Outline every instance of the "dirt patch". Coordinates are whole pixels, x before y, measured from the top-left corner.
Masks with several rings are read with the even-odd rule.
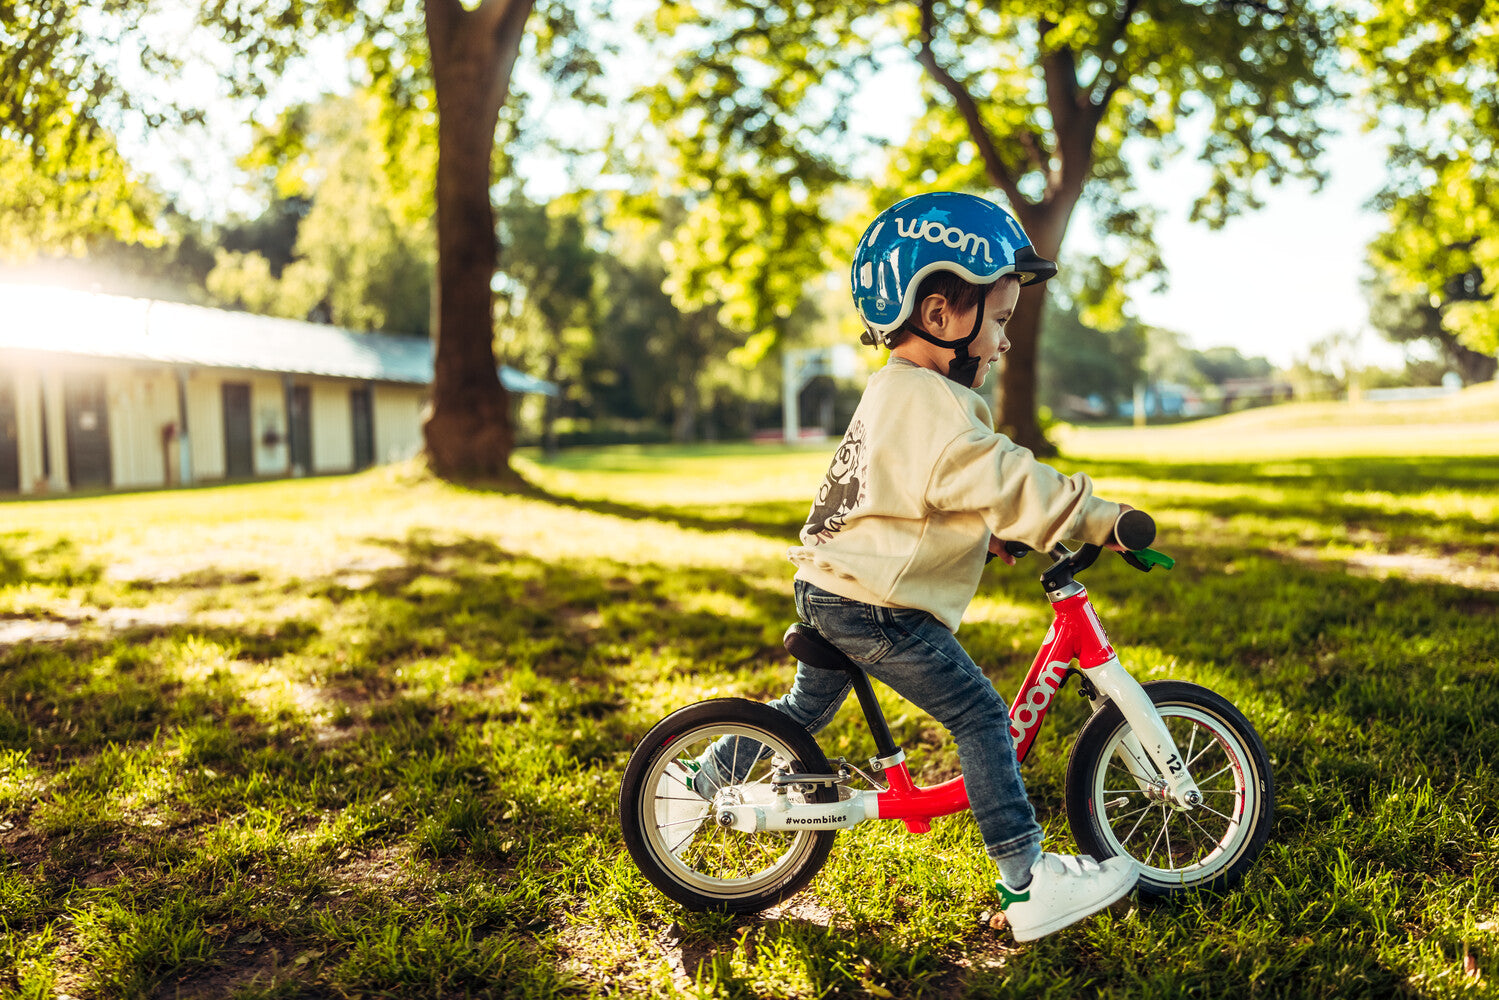
[[[46,840],[28,827],[13,820],[0,821],[0,856],[11,861],[23,869],[31,868],[46,861],[48,852]]]
[[[329,877],[341,893],[355,891],[375,891],[394,900],[407,903],[417,902],[427,895],[429,887],[415,874],[417,866],[412,857],[409,845],[392,844],[376,848],[366,853],[339,859],[330,867]]]
[[[245,929],[216,925],[206,929],[220,947],[209,967],[166,978],[157,987],[153,995],[176,1000],[225,997],[245,988],[253,987],[265,990],[305,977],[319,966],[324,955],[322,951],[297,950],[292,941],[278,935],[268,935],[257,928]]]

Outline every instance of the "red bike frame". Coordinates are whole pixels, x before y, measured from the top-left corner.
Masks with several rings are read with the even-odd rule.
[[[1052,604],[1056,616],[1030,669],[1011,704],[1011,732],[1019,762],[1024,762],[1057,691],[1064,683],[1073,659],[1085,670],[1113,661],[1116,655],[1084,588]],[[929,832],[931,818],[961,812],[970,806],[962,776],[930,787],[916,787],[903,757],[884,771],[889,788],[877,795],[878,818],[901,819],[912,833]]]

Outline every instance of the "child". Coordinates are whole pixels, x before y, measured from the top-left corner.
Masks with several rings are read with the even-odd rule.
[[[1017,222],[1002,208],[975,196],[943,192],[911,197],[880,213],[859,243],[852,268],[854,301],[866,327],[865,341],[891,347],[891,361],[870,379],[791,558],[798,565],[794,586],[798,615],[867,671],[944,724],[956,742],[971,807],[989,854],[999,866],[1001,903],[1017,941],[1034,939],[1095,913],[1128,893],[1138,879],[1135,863],[1122,856],[1103,862],[1045,853],[1016,759],[1006,703],[953,635],[977,587],[987,552],[1001,552],[999,539],[1018,540],[1044,552],[1067,538],[1109,545],[1122,505],[1094,497],[1088,476],[1065,477],[993,430],[990,408],[975,390],[1009,344],[1004,332],[1022,285],[1053,277],[1057,265],[1038,256]],[[799,666],[791,691],[770,704],[814,733],[829,723],[850,689],[845,674]],[[731,776],[710,750],[692,786],[705,796]]]

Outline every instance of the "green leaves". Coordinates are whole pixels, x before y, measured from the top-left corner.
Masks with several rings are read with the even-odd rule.
[[[1380,119],[1396,131],[1389,184],[1381,197],[1390,228],[1369,247],[1379,296],[1402,296],[1435,310],[1437,340],[1453,338],[1466,348],[1490,355],[1499,350],[1499,237],[1494,229],[1499,202],[1499,171],[1494,162],[1499,137],[1499,82],[1492,68],[1499,63],[1499,14],[1481,0],[1463,0],[1434,7],[1416,7],[1385,0],[1376,4],[1352,36],[1353,49],[1382,109]]]
[[[148,123],[159,122],[163,115],[124,93],[117,80],[120,62],[136,54],[143,65],[170,65],[170,61],[142,39],[125,37],[139,18],[150,14],[153,4],[107,0],[92,5],[86,17],[78,5],[36,0],[0,4],[0,257],[24,257],[42,251],[77,252],[88,237],[107,236],[128,240],[152,239],[148,196],[140,192],[138,180],[120,155],[109,129],[119,112],[132,109],[145,114]]]
[[[262,131],[244,164],[257,169],[278,197],[309,197],[313,203],[298,225],[294,259],[282,269],[259,254],[219,251],[207,282],[210,293],[220,302],[260,313],[305,319],[319,312],[342,327],[424,335],[430,324],[430,291],[433,257],[431,230],[431,187],[413,190],[391,183],[382,99],[366,90],[289,110],[273,129]],[[409,149],[401,170],[406,174],[432,173],[435,150],[431,144]]]
[[[1212,169],[1210,185],[1196,197],[1194,216],[1215,225],[1260,203],[1252,180],[1314,173],[1323,131],[1315,113],[1333,92],[1328,80],[1344,15],[1328,6],[1297,1],[1265,6],[1230,0],[1165,4],[1136,2],[959,4],[930,0],[889,0],[874,4],[819,0],[790,5],[754,0],[662,4],[646,32],[675,51],[675,73],[640,94],[654,128],[648,139],[668,181],[690,191],[688,219],[671,243],[669,288],[679,307],[712,305],[722,320],[749,336],[782,336],[778,322],[794,307],[798,284],[812,273],[841,270],[858,232],[829,240],[831,225],[856,209],[872,211],[914,191],[945,188],[1003,191],[1044,254],[1059,250],[1076,203],[1086,197],[1107,243],[1115,286],[1163,269],[1151,236],[1153,214],[1134,191],[1127,145],[1155,153],[1187,149],[1177,123],[1194,114],[1204,125],[1194,150]],[[923,113],[906,141],[888,150],[851,130],[852,110],[874,70],[914,62],[922,71]],[[1120,321],[1124,307],[1118,291],[1094,319]]]

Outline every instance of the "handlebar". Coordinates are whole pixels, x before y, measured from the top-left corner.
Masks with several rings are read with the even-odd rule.
[[[1146,549],[1154,542],[1157,532],[1155,523],[1152,517],[1142,510],[1132,509],[1123,512],[1116,522],[1114,530],[1115,539],[1125,550],[1136,551]]]
[[[1114,532],[1115,542],[1125,550],[1119,553],[1130,566],[1147,573],[1157,565],[1169,570],[1175,563],[1171,558],[1150,548],[1156,536],[1156,524],[1151,516],[1142,510],[1132,508],[1122,513],[1116,522]],[[1043,577],[1068,577],[1092,565],[1104,549],[1100,545],[1086,544],[1074,552],[1059,544],[1050,551],[1054,565]],[[1018,541],[1004,541],[1003,548],[1014,559],[1021,559],[1033,549]]]

